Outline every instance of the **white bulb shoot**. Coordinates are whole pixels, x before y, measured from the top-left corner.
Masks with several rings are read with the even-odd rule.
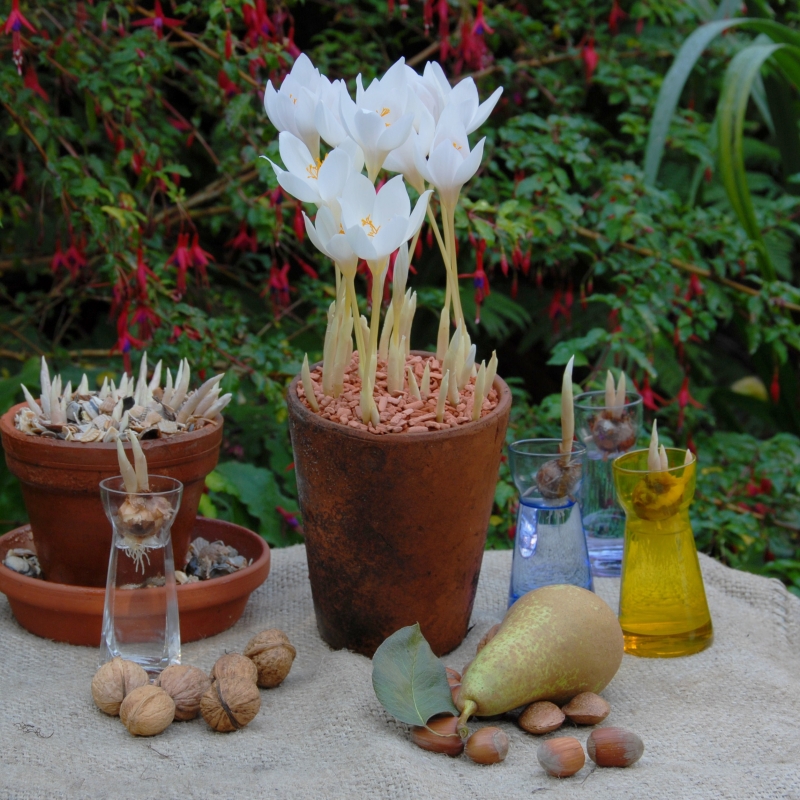
[[[648,471],[652,472],[661,470],[661,465],[659,453],[659,444],[657,428],[657,421],[654,419],[648,454]]]
[[[568,362],[563,375],[562,383],[561,406],[562,441],[560,447],[560,452],[564,455],[568,456],[572,451],[574,432],[574,420],[573,399],[572,378],[574,359],[573,355]]]
[[[319,406],[314,393],[313,387],[313,383],[311,379],[310,371],[307,354],[305,354],[301,373],[301,377],[304,391],[308,402],[311,407],[315,412],[319,412]]]

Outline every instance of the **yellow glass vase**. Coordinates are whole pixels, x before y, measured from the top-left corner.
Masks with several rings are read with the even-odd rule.
[[[614,483],[618,498],[626,516],[620,599],[620,623],[623,631],[625,653],[645,657],[676,657],[696,653],[711,645],[713,638],[713,630],[688,511],[694,495],[696,478],[696,458],[684,465],[685,451],[667,448],[669,470],[648,472],[648,450],[637,450],[619,457],[613,463]]]

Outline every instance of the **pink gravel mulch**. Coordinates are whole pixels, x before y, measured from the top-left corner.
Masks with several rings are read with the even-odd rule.
[[[405,390],[392,396],[387,389],[386,362],[379,361],[376,376],[375,396],[381,422],[376,426],[362,423],[359,412],[359,400],[361,381],[358,372],[358,354],[354,353],[344,377],[344,390],[337,399],[325,396],[322,391],[322,370],[319,366],[310,372],[315,395],[320,408],[320,416],[343,425],[378,435],[416,433],[447,429],[471,422],[475,378],[460,391],[460,402],[455,408],[446,400],[442,424],[436,421],[436,408],[442,376],[438,360],[433,356],[412,355],[406,359],[406,366],[411,366],[420,385],[426,362],[430,362],[430,395],[426,401],[414,401],[407,389],[407,380]],[[483,402],[481,412],[482,417],[488,414],[497,406],[499,399],[497,391],[492,388]],[[297,385],[297,395],[310,411],[301,380]]]

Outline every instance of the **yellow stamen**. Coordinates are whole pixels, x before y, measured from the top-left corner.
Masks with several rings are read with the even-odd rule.
[[[367,236],[373,237],[377,234],[381,226],[376,227],[371,219],[370,214],[365,218],[361,218],[361,225],[369,228]]]
[[[289,98],[292,100],[293,104],[296,104],[297,102],[297,98],[292,95],[294,94],[290,93],[289,94]]]
[[[314,179],[318,179],[318,174],[323,162],[319,159],[316,159],[316,163],[307,166],[306,169],[309,178]]]
[[[383,107],[379,114],[382,118],[386,116],[390,113],[390,109],[385,107]]]
[[[463,147],[456,142],[454,140],[452,143],[454,148],[459,151],[461,151]]]

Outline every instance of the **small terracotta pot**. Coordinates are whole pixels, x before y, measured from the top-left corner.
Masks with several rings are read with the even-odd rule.
[[[48,581],[83,586],[105,586],[111,543],[111,525],[103,510],[99,489],[99,481],[120,474],[116,444],[105,444],[68,442],[24,434],[14,427],[14,417],[23,404],[18,404],[0,418],[0,432],[8,468],[21,482],[23,496],[43,574]],[[177,568],[184,563],[206,475],[216,466],[222,437],[222,425],[207,425],[197,431],[170,438],[141,441],[150,473],[164,475],[182,481],[184,488],[181,505],[172,528],[173,551]]]
[[[466,636],[476,590],[511,404],[511,395],[506,383],[497,377],[494,386],[500,397],[497,407],[482,419],[451,429],[418,434],[372,435],[325,419],[310,411],[297,397],[297,377],[288,389],[289,422],[308,558],[310,580],[318,628],[324,640],[335,649],[346,648],[370,656],[384,639],[400,628],[417,622],[437,656],[455,649]]]
[[[65,585],[24,576],[12,571],[2,564],[9,548],[32,548],[30,525],[26,525],[0,537],[0,590],[7,595],[13,613],[23,628],[39,636],[70,644],[96,647],[100,645],[105,595],[104,588]],[[182,643],[190,642],[220,633],[232,627],[242,615],[250,594],[266,580],[270,570],[270,550],[265,540],[255,533],[235,524],[197,517],[191,532],[191,539],[201,536],[211,541],[220,540],[236,548],[239,553],[252,561],[249,566],[229,575],[177,587]]]

